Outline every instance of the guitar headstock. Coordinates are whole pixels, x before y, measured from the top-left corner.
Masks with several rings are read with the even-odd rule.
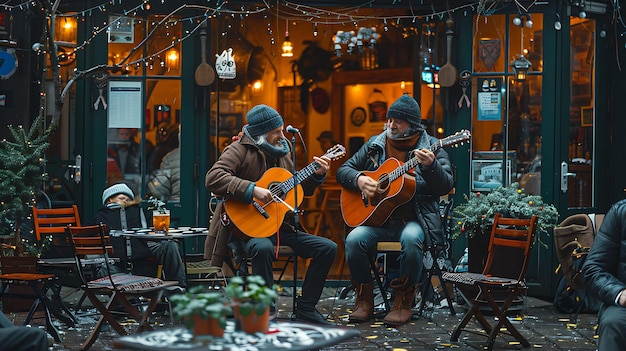
[[[456,133],[445,138],[440,141],[443,146],[454,146],[463,145],[463,143],[470,140],[471,136],[471,134],[469,130],[463,129],[463,130],[456,132]]]
[[[334,161],[346,155],[346,149],[343,145],[337,144],[327,150],[323,157],[326,157]]]

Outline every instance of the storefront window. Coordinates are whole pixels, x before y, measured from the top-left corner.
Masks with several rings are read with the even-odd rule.
[[[162,16],[151,16],[146,19],[113,16],[109,19],[112,23],[108,33],[109,65],[121,65],[124,69],[117,74],[122,75],[110,81],[108,99],[109,104],[108,115],[107,152],[108,156],[107,169],[107,183],[126,182],[137,196],[152,195],[164,201],[180,201],[179,179],[180,161],[179,145],[181,126],[181,82],[180,77],[182,56],[180,40],[182,31],[182,25],[177,18],[169,18],[164,22]],[[127,76],[133,80],[124,80]]]
[[[571,68],[569,138],[567,179],[568,207],[572,208],[589,207],[593,206],[593,185],[592,178],[594,147],[594,122],[595,118],[594,95],[594,60],[595,48],[594,35],[595,21],[576,17],[570,17],[570,64]]]
[[[148,87],[152,87],[148,96],[146,108],[146,144],[154,147],[146,154],[147,160],[146,165],[148,179],[146,193],[154,196],[164,201],[180,202],[180,131],[181,125],[180,110],[181,84],[180,80],[155,80],[149,79],[147,83]]]
[[[475,191],[487,191],[499,186],[517,182],[529,193],[540,194],[541,145],[542,57],[541,50],[542,40],[542,14],[532,14],[532,25],[528,23],[531,16],[520,16],[521,26],[514,25],[513,20],[518,15],[494,15],[477,21],[477,32],[475,37],[474,74],[472,81],[473,104],[472,109],[472,156],[471,167],[472,181],[471,188]],[[520,59],[530,62],[527,76],[523,80],[513,62]]]

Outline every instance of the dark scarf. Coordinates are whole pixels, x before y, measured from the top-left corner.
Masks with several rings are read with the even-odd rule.
[[[403,162],[409,158],[407,156],[408,152],[416,148],[416,145],[421,134],[416,134],[400,139],[395,139],[387,138],[386,148],[387,158],[395,158]]]

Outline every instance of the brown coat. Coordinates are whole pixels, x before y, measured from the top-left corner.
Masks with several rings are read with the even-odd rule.
[[[211,265],[222,266],[224,260],[230,257],[231,253],[227,246],[230,234],[230,229],[222,224],[221,216],[224,211],[223,201],[241,201],[249,204],[252,200],[252,193],[255,181],[261,178],[268,169],[274,167],[280,167],[293,171],[293,164],[290,153],[278,160],[277,164],[268,164],[271,162],[268,158],[249,137],[245,135],[239,140],[234,142],[226,148],[212,167],[207,173],[205,179],[205,186],[213,195],[222,200],[219,201],[209,227],[209,233],[205,241],[204,258],[211,260]],[[301,182],[305,195],[311,195],[317,186],[321,184],[325,178],[314,175]]]

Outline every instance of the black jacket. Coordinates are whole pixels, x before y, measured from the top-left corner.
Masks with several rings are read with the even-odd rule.
[[[91,224],[105,223],[109,230],[118,230],[139,228],[143,228],[140,212],[144,210],[138,205],[133,205],[125,208],[126,214],[127,228],[123,228],[120,215],[120,208],[113,209],[105,207],[100,209]],[[140,259],[153,256],[147,245],[147,240],[131,239],[132,259]],[[126,257],[125,239],[122,237],[111,237],[114,248],[114,257]],[[152,225],[152,217],[144,212],[148,227]]]
[[[435,159],[431,167],[416,166],[416,191],[412,201],[418,221],[433,244],[443,244],[444,236],[443,227],[439,207],[439,197],[449,193],[454,186],[451,163],[446,150],[440,149],[435,152]],[[336,177],[339,184],[351,190],[358,190],[357,179],[362,171],[375,171],[387,158],[385,153],[386,131],[378,135],[374,136],[337,170]],[[440,141],[424,132],[418,141],[416,148],[428,147]],[[407,154],[407,159],[399,161],[405,161],[413,157],[412,152]]]
[[[621,200],[613,205],[609,210],[604,218],[595,238],[594,242],[583,267],[584,278],[587,289],[598,296],[605,305],[613,305],[619,292],[626,288],[626,200]]]

